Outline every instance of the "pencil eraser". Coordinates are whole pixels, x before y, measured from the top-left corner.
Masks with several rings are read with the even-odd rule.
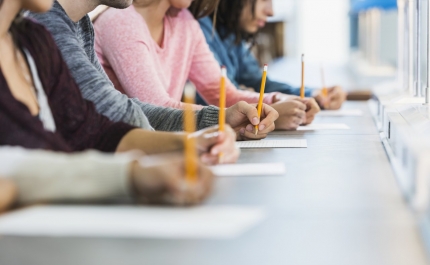
[[[189,82],[187,82],[184,89],[184,93],[185,97],[190,98],[194,98],[196,94],[196,89],[194,85],[195,84],[193,84]]]
[[[268,65],[266,64],[264,64],[264,66],[263,70],[266,71],[268,70]]]
[[[221,69],[221,73],[222,77],[226,77],[227,75],[227,70],[225,66],[222,66]]]

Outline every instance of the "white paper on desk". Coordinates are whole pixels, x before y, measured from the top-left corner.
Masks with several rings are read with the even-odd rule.
[[[343,109],[339,110],[324,110],[318,113],[317,116],[324,117],[337,117],[354,116],[358,117],[359,116],[363,116],[363,111],[359,109]]]
[[[265,219],[265,212],[260,208],[225,206],[205,206],[189,208],[146,207],[131,206],[37,206],[0,216],[0,235],[30,236],[75,237],[151,238],[170,239],[231,239],[239,236]]]
[[[221,165],[215,166],[211,167],[211,168],[215,175],[222,177],[243,176],[270,176],[285,175],[286,171],[285,165],[282,163],[259,163],[255,164],[243,164]]]
[[[296,130],[301,131],[309,131],[328,130],[349,130],[350,128],[348,125],[340,123],[315,123],[317,124],[312,124],[305,126],[301,126]]]
[[[270,140],[248,141],[242,141],[236,142],[236,145],[240,148],[244,148],[242,149],[249,148],[307,148],[307,140],[305,139],[290,139],[288,140]]]

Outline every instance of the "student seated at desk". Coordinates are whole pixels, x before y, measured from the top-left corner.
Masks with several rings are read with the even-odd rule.
[[[0,0],[0,136],[0,145],[10,145],[21,146],[32,149],[42,149],[65,152],[73,152],[94,149],[104,152],[122,152],[136,149],[144,152],[148,155],[183,150],[186,135],[182,133],[168,133],[143,130],[121,122],[113,122],[104,116],[97,113],[92,103],[84,100],[49,32],[42,26],[20,15],[21,9],[29,7],[38,11],[47,11],[50,7],[52,0]],[[229,163],[237,161],[239,152],[235,146],[235,134],[232,129],[227,127],[226,133],[217,133],[218,128],[211,128],[187,136],[194,137],[203,161],[208,164],[216,163],[219,153],[224,153],[223,162]]]
[[[49,30],[58,46],[66,63],[84,98],[94,103],[97,111],[113,121],[121,121],[145,129],[161,131],[183,131],[182,121],[183,111],[175,109],[152,105],[127,96],[117,91],[98,61],[94,48],[94,31],[92,23],[87,13],[94,10],[98,4],[106,4],[114,8],[124,8],[130,6],[133,0],[91,0],[60,0],[54,2],[54,5],[48,13],[31,13],[29,14]],[[274,122],[278,116],[275,110],[269,106],[264,106],[262,118],[260,123],[255,107],[244,102],[239,102],[226,110],[226,121],[237,133],[237,140],[260,139],[265,138],[274,128]],[[197,129],[203,129],[218,124],[219,109],[213,105],[196,111]],[[260,124],[262,127],[257,135],[244,129],[247,127],[252,128],[251,124],[255,125]]]
[[[117,155],[105,154],[95,151],[90,151],[72,154],[39,150],[30,150],[19,147],[9,147],[0,147],[0,211],[5,209],[15,200],[18,205],[24,205],[42,202],[100,202],[135,198],[138,202],[147,203],[182,205],[187,205],[199,203],[209,195],[212,187],[214,178],[210,170],[204,167],[200,168],[200,177],[194,185],[186,185],[183,166],[184,162],[181,156],[175,155],[147,156],[134,152]]]
[[[221,71],[219,65],[209,49],[198,23],[193,16],[187,9],[191,4],[191,0],[178,1],[172,0],[135,0],[132,5],[124,10],[120,10],[111,8],[100,15],[95,23],[96,41],[96,52],[103,67],[117,89],[131,97],[136,97],[142,101],[166,107],[183,108],[181,100],[185,84],[189,80],[195,84],[198,91],[209,104],[219,105]],[[270,105],[278,111],[280,118],[275,123],[277,129],[295,129],[301,124],[311,123],[319,108],[315,101],[309,100],[302,102],[290,99],[284,93],[266,93],[263,101]],[[231,106],[240,101],[245,101],[249,103],[258,103],[259,93],[238,90],[228,79],[226,85],[226,105]],[[217,7],[217,1],[207,0],[195,0],[194,16],[198,18],[211,12]],[[194,105],[195,110],[203,109],[202,105]]]
[[[12,205],[15,200],[16,196],[16,189],[15,185],[12,181],[4,179],[0,176],[0,213],[1,213],[6,210]]]
[[[206,40],[220,65],[226,66],[228,70],[228,76],[232,82],[237,87],[241,85],[256,91],[260,91],[260,84],[262,71],[256,59],[250,51],[250,47],[255,41],[255,37],[259,29],[264,27],[267,18],[273,16],[272,0],[220,0],[218,10],[207,17],[199,19],[200,26],[204,33]],[[323,98],[321,90],[311,90],[307,89],[306,96],[315,98],[321,106],[327,109],[339,109],[346,98],[346,94],[341,88],[336,86],[328,89],[328,96]],[[266,84],[266,88],[265,92],[271,93],[276,92],[281,92],[287,94],[300,95],[300,89],[294,88],[287,84],[274,81],[268,78]],[[203,103],[200,97],[199,103]]]

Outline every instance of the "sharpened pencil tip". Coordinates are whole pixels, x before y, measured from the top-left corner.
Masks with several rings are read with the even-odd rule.
[[[304,61],[304,56],[306,55],[302,54],[301,59],[303,63]]]

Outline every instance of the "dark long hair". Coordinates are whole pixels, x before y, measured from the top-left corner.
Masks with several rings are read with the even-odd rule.
[[[212,13],[214,13],[218,6],[220,2],[220,0],[194,0],[189,9],[195,18],[198,19],[209,15]],[[237,0],[233,0],[233,2],[235,1]]]
[[[250,3],[253,16],[255,15],[255,8],[257,0],[220,0],[217,11],[210,14],[210,16],[214,22],[216,31],[220,34],[221,39],[225,39],[232,34],[235,36],[235,43],[238,44],[243,41],[255,44],[255,34],[250,34],[241,29],[240,21],[244,8]]]

